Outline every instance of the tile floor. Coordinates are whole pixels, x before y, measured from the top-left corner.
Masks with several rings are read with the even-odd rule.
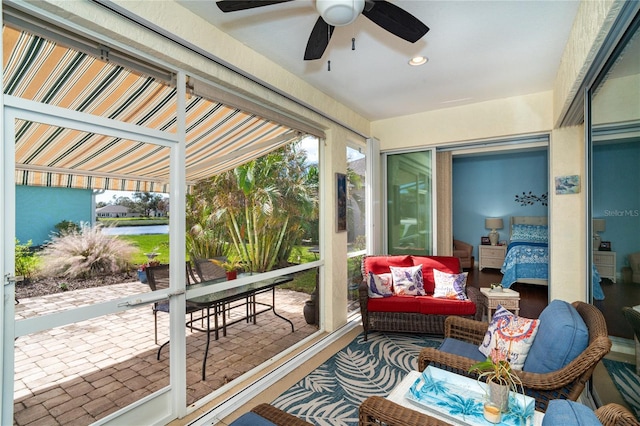
[[[156,360],[157,346],[154,342],[154,327],[152,309],[149,305],[20,337],[15,342],[14,425],[88,424],[168,385],[170,345],[162,351],[160,360]],[[316,331],[316,327],[306,324],[301,310],[309,295],[288,290],[276,289],[277,312],[294,322],[295,332],[291,332],[290,325],[270,312],[258,316],[257,325],[243,321],[229,327],[227,336],[211,342],[207,364],[207,376],[204,382],[201,377],[202,361],[206,342],[204,333],[187,331],[187,403],[194,402]],[[139,283],[128,283],[21,300],[16,307],[16,318],[21,319],[78,306],[87,306],[106,300],[147,291],[149,286]],[[159,343],[166,341],[168,334],[168,315],[160,311],[158,315]],[[270,301],[270,292],[259,296],[259,300]]]

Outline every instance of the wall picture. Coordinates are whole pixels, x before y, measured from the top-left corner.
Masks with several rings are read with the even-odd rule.
[[[580,192],[580,175],[569,175],[567,176],[559,176],[555,177],[555,186],[557,195],[570,194],[575,194]]]
[[[336,179],[337,189],[336,193],[337,199],[336,205],[337,213],[337,232],[347,231],[347,189],[346,174],[340,173],[336,173]]]

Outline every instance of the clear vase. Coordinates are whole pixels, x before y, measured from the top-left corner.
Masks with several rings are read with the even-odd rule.
[[[499,407],[502,412],[508,412],[509,394],[510,390],[508,386],[499,384],[494,382],[488,382],[488,387],[489,401]]]

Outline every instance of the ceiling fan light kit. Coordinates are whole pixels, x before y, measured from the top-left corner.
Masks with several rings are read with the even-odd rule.
[[[316,0],[316,10],[319,15],[308,40],[303,60],[316,60],[322,57],[327,47],[336,26],[342,26],[350,24],[361,14],[383,29],[408,42],[414,43],[428,32],[429,28],[418,19],[406,11],[385,0]],[[243,0],[219,0],[215,2],[222,12],[232,12],[289,2],[293,0],[263,0],[259,1]]]
[[[334,26],[342,26],[350,24],[360,15],[364,9],[365,0],[316,0],[316,9],[325,22]]]

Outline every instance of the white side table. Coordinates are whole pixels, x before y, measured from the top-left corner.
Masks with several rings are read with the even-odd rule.
[[[494,246],[488,245],[478,245],[479,255],[479,270],[482,270],[484,268],[490,268],[501,269],[505,259],[507,247],[506,245],[499,246],[499,245]]]
[[[493,315],[499,304],[511,311],[516,315],[519,315],[519,306],[520,296],[518,292],[510,289],[502,289],[502,291],[493,291],[489,288],[481,288],[482,302],[487,319],[487,322],[490,322]]]
[[[616,283],[616,252],[612,251],[593,251],[593,261],[596,267],[601,278],[606,278],[610,279],[614,283]]]

